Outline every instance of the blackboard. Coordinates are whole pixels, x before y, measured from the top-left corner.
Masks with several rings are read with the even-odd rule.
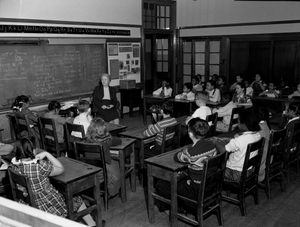
[[[7,104],[7,99],[23,94],[32,96],[33,100],[48,99],[59,97],[65,97],[92,91],[99,81],[101,73],[107,72],[107,62],[106,53],[104,49],[104,45],[96,45],[18,45],[0,46],[0,104]]]

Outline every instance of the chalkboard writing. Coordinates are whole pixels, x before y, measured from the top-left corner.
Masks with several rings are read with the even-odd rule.
[[[7,99],[23,94],[28,95],[32,95],[33,99],[54,98],[58,96],[66,96],[88,92],[92,92],[94,88],[99,82],[99,78],[101,73],[107,72],[106,60],[106,56],[103,45],[70,45],[48,46],[44,45],[40,46],[29,46],[14,45],[10,46],[0,46],[0,103],[3,104],[7,103]]]
[[[46,26],[40,26],[18,25],[0,25],[0,32],[7,33],[5,32],[12,33],[40,33],[61,34],[77,34],[98,35],[109,35],[126,36],[130,36],[131,33],[130,30],[102,29],[91,28],[69,27]]]

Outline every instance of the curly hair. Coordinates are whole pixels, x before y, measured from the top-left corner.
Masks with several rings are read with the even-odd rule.
[[[91,122],[90,126],[89,126],[87,131],[86,138],[87,141],[92,143],[93,142],[100,141],[104,139],[109,136],[110,137],[111,137],[109,132],[107,130],[105,125],[105,121],[101,118],[99,117],[95,117]]]

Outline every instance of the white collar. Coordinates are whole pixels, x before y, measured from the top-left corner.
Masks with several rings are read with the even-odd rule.
[[[36,164],[38,160],[39,159],[34,159],[26,161],[18,160],[17,162],[16,157],[14,157],[11,161],[11,163],[15,165],[26,164]]]

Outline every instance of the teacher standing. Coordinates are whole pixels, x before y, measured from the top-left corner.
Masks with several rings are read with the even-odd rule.
[[[110,75],[106,74],[102,74],[100,79],[99,86],[95,87],[93,95],[93,111],[96,115],[100,117],[106,122],[114,123],[115,124],[119,124],[119,113],[117,109],[118,104],[119,106],[119,101],[117,100],[115,88],[109,86],[110,80]]]

